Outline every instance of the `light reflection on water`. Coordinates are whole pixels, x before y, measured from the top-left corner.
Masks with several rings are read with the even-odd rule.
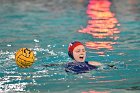
[[[116,41],[119,37],[115,34],[119,34],[120,32],[118,28],[115,26],[120,26],[120,24],[119,24],[117,19],[115,17],[115,13],[113,13],[110,11],[111,3],[109,0],[89,0],[89,3],[87,8],[87,12],[86,12],[89,18],[88,22],[87,27],[82,29],[83,30],[79,30],[79,32],[84,33],[90,34],[94,37],[92,38],[99,38],[99,40],[97,41],[87,41],[85,44],[88,48],[98,50],[102,49],[113,50],[113,45],[117,43]],[[105,52],[103,51],[98,51],[97,54],[101,55],[105,55]],[[104,41],[104,38],[110,38],[109,42],[108,40]]]

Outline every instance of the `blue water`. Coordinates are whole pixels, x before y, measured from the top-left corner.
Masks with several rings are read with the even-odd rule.
[[[87,93],[139,93],[140,87],[140,47],[139,49],[140,41],[139,31],[140,27],[140,11],[139,13],[140,5],[140,0],[104,0],[107,2],[103,2],[99,0],[56,0],[24,0],[20,1],[16,0],[2,0],[0,4],[0,92],[8,92],[13,93],[17,92],[38,93],[36,92],[45,93]],[[57,63],[65,63],[71,61],[67,54],[67,48],[69,43],[74,40],[78,40],[84,43],[86,47],[87,51],[87,60],[91,60],[98,61],[104,64],[115,64],[116,68],[108,69],[103,69],[96,71],[92,71],[88,73],[77,75],[70,75],[65,72],[63,67],[60,66],[56,67],[50,67],[46,68],[42,66],[42,64]],[[36,60],[32,67],[26,69],[22,69],[18,67],[15,63],[14,58],[14,54],[20,47],[26,47],[31,49],[35,51],[36,56]],[[108,22],[112,17],[117,21],[102,28],[103,23],[96,27],[87,27],[93,25],[94,26],[99,24],[88,24],[89,21],[99,21],[102,19]],[[112,15],[100,14],[99,8],[103,7],[109,9],[108,12]],[[96,11],[96,15],[87,13],[88,9],[87,6],[93,6],[94,8],[97,3],[97,9],[91,9],[90,13]],[[110,30],[106,32],[102,32],[104,28]],[[112,28],[108,27],[110,25],[114,25]],[[89,1],[97,1],[93,3]],[[103,4],[106,6],[100,6]],[[83,31],[84,28],[87,31]],[[115,31],[112,29],[117,29]]]

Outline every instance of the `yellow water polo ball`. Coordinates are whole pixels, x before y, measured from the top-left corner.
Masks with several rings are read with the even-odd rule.
[[[22,68],[27,68],[31,66],[35,61],[35,56],[33,51],[27,48],[22,48],[18,50],[15,54],[15,60],[17,65]]]

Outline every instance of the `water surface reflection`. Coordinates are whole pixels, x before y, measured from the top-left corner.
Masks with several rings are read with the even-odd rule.
[[[87,12],[86,12],[89,18],[89,20],[88,20],[86,28],[84,28],[81,30],[79,30],[79,32],[84,33],[91,34],[95,40],[96,39],[98,38],[98,41],[89,41],[85,43],[88,48],[93,49],[99,50],[102,49],[113,50],[113,45],[118,43],[115,41],[119,38],[117,34],[120,33],[119,29],[116,27],[121,25],[119,24],[117,19],[115,17],[115,13],[113,13],[110,11],[111,3],[109,0],[90,0],[87,8]],[[99,51],[101,52],[96,52],[100,55],[104,55],[104,51]]]

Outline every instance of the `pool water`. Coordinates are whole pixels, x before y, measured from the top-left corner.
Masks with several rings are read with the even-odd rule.
[[[140,58],[140,38],[139,34],[140,24],[140,11],[139,13],[140,5],[140,0],[21,0],[23,1],[17,0],[2,0],[0,4],[0,92],[6,92],[13,93],[17,92],[30,93],[93,93],[140,93],[140,66],[139,62]],[[80,41],[85,44],[87,52],[87,60],[92,60],[100,62],[104,64],[114,64],[116,68],[108,68],[77,75],[67,74],[64,70],[64,66],[45,67],[41,65],[45,64],[56,63],[60,63],[64,64],[68,62],[72,61],[67,54],[67,47],[70,42],[76,40]],[[22,69],[18,67],[15,63],[14,59],[14,55],[17,50],[22,47],[26,47],[31,49],[35,51],[36,56],[36,60],[32,67],[26,69]]]

